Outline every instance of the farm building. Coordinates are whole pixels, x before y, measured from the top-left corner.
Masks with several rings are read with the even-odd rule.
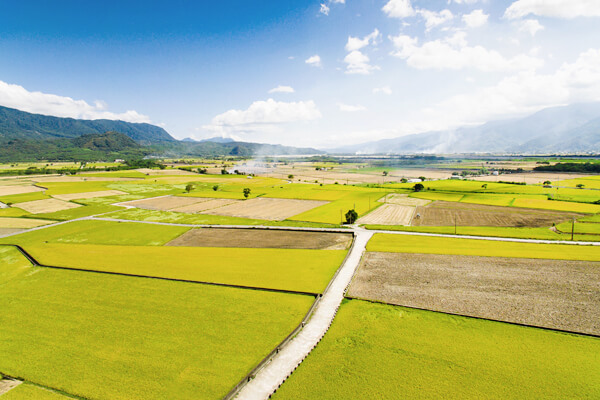
[[[408,181],[406,182],[411,183],[417,183],[422,182],[422,180],[417,178],[418,179],[408,179]]]

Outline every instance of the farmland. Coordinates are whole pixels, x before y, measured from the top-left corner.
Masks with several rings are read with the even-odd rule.
[[[313,300],[307,296],[217,287],[188,283],[171,282],[32,267],[11,248],[0,248],[2,259],[0,270],[3,282],[0,297],[4,309],[0,316],[0,372],[85,397],[119,399],[220,398],[300,322]]]
[[[331,328],[322,341],[275,394],[274,399],[318,399],[365,398],[396,399],[400,393],[407,398],[433,399],[444,398],[468,398],[521,399],[525,397],[543,399],[568,398],[593,399],[600,396],[600,381],[597,377],[600,343],[598,339],[500,323],[442,314],[356,300],[344,300]]]
[[[428,254],[376,253],[368,252],[364,257],[348,293],[352,297],[431,310],[584,333],[600,335],[600,261],[594,262],[486,257]]]

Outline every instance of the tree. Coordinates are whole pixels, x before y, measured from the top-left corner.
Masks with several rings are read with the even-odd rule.
[[[422,181],[426,181],[426,177],[422,176],[418,178]]]
[[[244,188],[243,190],[243,194],[246,199],[249,197],[251,190],[250,188]]]
[[[358,214],[354,209],[350,209],[345,215],[347,225],[348,224],[354,224],[355,222],[358,218]]]
[[[195,187],[192,183],[188,183],[185,188],[185,191],[188,193],[190,193]]]
[[[213,191],[217,191],[219,189],[219,185],[215,185],[212,187]]]
[[[481,187],[481,188],[486,189],[487,189],[487,184],[483,184]]]
[[[409,181],[405,178],[402,178],[401,181],[401,183],[406,183]]]
[[[547,180],[543,182],[543,185],[551,185],[551,181]]]
[[[417,192],[422,191],[424,189],[424,185],[420,183],[418,183],[414,185],[413,190]]]
[[[290,180],[294,178],[294,175],[290,174],[289,176],[288,174],[288,179],[290,179]]]
[[[576,187],[580,189],[584,188],[585,185],[580,183],[581,184],[577,184]]]
[[[221,171],[222,176],[223,175],[227,175],[228,173],[228,171],[227,170],[223,168]]]
[[[383,176],[387,176],[388,175],[388,171],[383,171]]]

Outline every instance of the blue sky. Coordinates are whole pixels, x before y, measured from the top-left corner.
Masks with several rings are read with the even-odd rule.
[[[306,146],[329,147],[446,128],[529,114],[544,107],[600,100],[600,1],[588,0],[430,0],[324,0],[320,1],[241,1],[195,2],[107,1],[103,2],[57,1],[0,2],[0,104],[42,114],[92,119],[105,118],[160,124],[176,138],[228,136],[243,140]]]

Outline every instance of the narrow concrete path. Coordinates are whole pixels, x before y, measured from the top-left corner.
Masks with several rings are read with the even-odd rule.
[[[259,400],[267,399],[282,384],[318,343],[329,328],[343,299],[345,290],[349,284],[355,271],[358,266],[367,243],[372,236],[372,232],[366,231],[358,231],[352,251],[329,288],[323,296],[318,306],[310,320],[295,338],[276,355],[271,362],[262,369],[253,380],[248,383],[238,394],[237,399],[250,400]]]

